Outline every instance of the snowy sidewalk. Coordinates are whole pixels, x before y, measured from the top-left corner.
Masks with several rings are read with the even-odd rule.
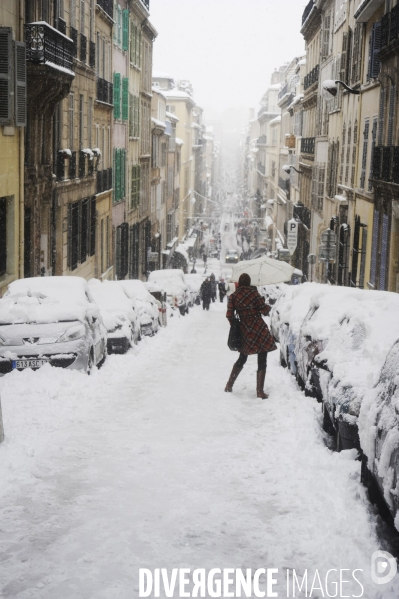
[[[0,380],[6,441],[0,446],[0,597],[26,599],[138,599],[138,568],[279,568],[279,596],[285,596],[285,568],[325,574],[330,568],[363,569],[364,598],[393,597],[386,588],[380,595],[369,577],[371,554],[379,548],[374,531],[375,523],[359,481],[359,465],[352,452],[333,453],[325,447],[319,422],[320,408],[315,400],[304,397],[289,374],[278,365],[278,351],[270,355],[265,387],[271,397],[264,401],[255,398],[256,357],[250,358],[231,395],[222,391],[237,355],[227,349],[228,324],[224,316],[226,304],[214,303],[208,313],[196,306],[187,317],[174,319],[156,338],[146,339],[126,356],[110,356],[101,370],[88,377],[80,373],[46,367],[37,372],[12,373]]]

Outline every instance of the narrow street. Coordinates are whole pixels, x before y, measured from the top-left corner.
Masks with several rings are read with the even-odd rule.
[[[326,447],[320,425],[320,409],[315,400],[305,397],[287,372],[278,365],[278,352],[270,353],[266,385],[270,398],[264,401],[255,398],[256,357],[250,358],[231,395],[222,391],[236,356],[226,346],[228,330],[224,305],[213,303],[208,313],[196,306],[188,316],[171,319],[168,327],[124,356],[110,356],[102,368],[89,377],[77,372],[46,367],[38,371],[14,372],[0,380],[5,435],[0,466],[2,539],[0,558],[0,595],[5,598],[32,599],[126,599],[139,597],[138,568],[279,568],[278,589],[285,587],[285,569],[295,569],[298,575],[318,569],[322,578],[330,568],[364,569],[365,598],[381,597],[369,581],[370,557],[379,547],[375,532],[375,521],[360,482],[355,452],[333,453]],[[353,593],[361,593],[358,584]]]

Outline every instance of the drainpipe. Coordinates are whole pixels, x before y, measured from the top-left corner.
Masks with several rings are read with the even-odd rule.
[[[18,277],[23,279],[24,275],[24,151],[25,129],[21,126],[18,133],[19,141],[19,260]],[[19,0],[19,39],[24,40],[24,0]]]

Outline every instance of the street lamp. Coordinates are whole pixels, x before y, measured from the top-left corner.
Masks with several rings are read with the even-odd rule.
[[[331,100],[331,96],[335,97],[338,92],[338,84],[341,84],[348,92],[356,95],[360,95],[360,91],[349,87],[347,84],[340,80],[325,80],[322,84],[323,94],[325,99]]]
[[[304,172],[301,170],[296,169],[296,167],[292,165],[283,165],[282,168],[287,174],[289,174],[291,173],[291,169],[294,169],[297,173],[301,174]]]

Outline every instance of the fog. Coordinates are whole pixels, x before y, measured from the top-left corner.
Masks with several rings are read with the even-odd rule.
[[[159,33],[154,45],[154,70],[168,73],[176,79],[189,79],[193,85],[195,101],[204,108],[207,117],[215,119],[228,108],[256,108],[267,87],[273,70],[291,59],[304,53],[304,40],[300,33],[302,14],[307,2],[295,0],[151,0],[150,9],[152,23]]]

